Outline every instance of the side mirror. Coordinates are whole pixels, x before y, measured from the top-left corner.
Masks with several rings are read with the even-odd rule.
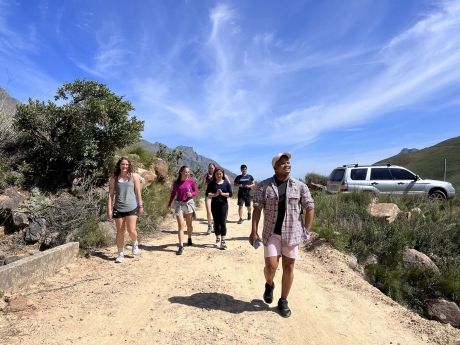
[[[420,180],[420,176],[419,175],[415,175],[414,180],[415,181]]]

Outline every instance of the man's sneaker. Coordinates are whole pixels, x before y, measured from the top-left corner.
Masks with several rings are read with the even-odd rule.
[[[208,224],[207,235],[210,235],[212,232],[212,225]]]
[[[193,243],[191,238],[188,238],[187,245],[189,246],[193,246]]]
[[[221,242],[220,249],[224,250],[225,249],[227,248],[225,240],[222,240]]]
[[[125,253],[121,252],[119,254],[118,252],[116,259],[115,258],[115,263],[122,263],[124,260],[124,254]]]
[[[275,287],[274,281],[271,286],[267,283],[265,283],[265,290],[263,296],[264,301],[268,304],[272,303],[273,301],[273,291]]]
[[[140,251],[137,240],[136,242],[133,243],[132,248],[132,255],[135,256],[139,255],[140,253]]]
[[[177,251],[176,254],[177,255],[182,255],[185,249],[185,248],[184,246],[180,246]]]
[[[278,309],[280,313],[281,316],[287,318],[291,316],[291,311],[288,305],[288,301],[286,299],[282,298],[280,298],[278,302]]]
[[[243,220],[244,219],[240,218],[237,223],[238,224],[242,224],[243,222]]]
[[[247,220],[251,220],[251,213],[248,213],[247,218]]]
[[[216,247],[216,248],[220,249],[221,247],[221,242],[220,238],[217,238],[216,241],[216,245],[215,243]]]

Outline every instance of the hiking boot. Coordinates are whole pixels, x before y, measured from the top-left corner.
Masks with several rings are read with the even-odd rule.
[[[247,218],[247,220],[251,220],[251,213],[248,213]]]
[[[237,222],[237,224],[242,224],[243,223],[243,219],[241,217]]]
[[[135,256],[140,255],[140,250],[138,244],[138,243],[136,240],[132,245],[132,255]]]
[[[177,249],[176,255],[182,255],[185,249],[185,247],[183,246],[179,246],[178,251]]]
[[[211,234],[213,229],[212,230],[212,225],[209,224],[208,227],[207,231],[207,235],[210,235]]]
[[[272,303],[273,299],[273,291],[275,287],[274,281],[271,286],[267,283],[265,283],[265,290],[263,296],[264,301],[268,304]]]
[[[222,240],[221,242],[220,249],[225,250],[227,248],[225,240]]]
[[[187,245],[189,246],[193,246],[193,243],[191,238],[188,238]]]
[[[279,312],[282,317],[287,318],[291,316],[291,311],[288,305],[288,301],[286,299],[282,298],[280,298],[278,302],[278,308]]]
[[[121,252],[119,254],[118,252],[116,259],[115,258],[115,263],[122,263],[124,260],[124,254],[125,253]]]

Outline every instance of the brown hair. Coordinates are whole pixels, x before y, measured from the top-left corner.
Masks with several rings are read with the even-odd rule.
[[[128,162],[128,173],[131,174],[132,174],[133,170],[132,164],[130,160],[126,157],[121,157],[116,164],[115,167],[113,175],[117,179],[121,172],[121,163],[124,159],[125,160]]]

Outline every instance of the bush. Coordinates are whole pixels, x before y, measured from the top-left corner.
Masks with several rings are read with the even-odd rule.
[[[397,203],[401,210],[408,211],[415,207],[422,209],[422,216],[413,211],[411,218],[399,217],[391,224],[384,220],[371,217],[366,210],[371,199],[367,193],[348,193],[333,195],[318,193],[314,195],[316,216],[315,229],[323,237],[327,239],[337,248],[352,253],[363,263],[370,254],[377,255],[378,263],[366,267],[366,275],[369,281],[383,292],[399,302],[409,306],[421,314],[426,314],[425,300],[429,298],[443,297],[460,304],[460,221],[458,216],[460,208],[455,202],[433,202],[426,199],[405,197],[401,198],[385,196],[380,201]],[[413,248],[429,255],[441,272],[437,274],[429,270],[415,269],[407,269],[402,266],[402,254],[406,248]]]
[[[80,248],[89,252],[96,248],[100,248],[111,244],[109,239],[106,236],[101,230],[98,225],[98,219],[95,215],[91,215],[85,219],[81,225],[79,233],[79,240]]]
[[[129,112],[133,110],[131,103],[116,95],[104,85],[92,81],[76,80],[75,82],[66,84],[59,88],[54,99],[55,103],[50,101],[46,103],[30,99],[28,103],[19,105],[14,118],[14,124],[17,135],[17,141],[14,149],[22,155],[29,168],[27,176],[30,184],[52,189],[62,185],[67,186],[71,183],[71,174],[79,176],[96,176],[101,179],[96,182],[105,182],[105,178],[112,167],[114,154],[117,149],[138,141],[143,127],[143,122],[129,116]]]
[[[158,230],[158,227],[161,221],[168,213],[167,204],[169,200],[170,192],[170,186],[160,183],[154,183],[143,190],[142,193],[143,203],[145,215],[138,218],[138,231],[141,233],[152,233]]]
[[[136,145],[132,145],[122,149],[118,153],[119,156],[128,156],[133,157],[130,155],[134,155],[138,159],[133,161],[131,162],[134,166],[143,168],[148,169],[152,164],[155,158],[155,156],[147,150],[146,149]]]
[[[308,186],[309,185],[312,183],[319,184],[324,186],[328,185],[327,184],[328,177],[326,176],[314,173],[309,173],[305,175],[305,182]]]

